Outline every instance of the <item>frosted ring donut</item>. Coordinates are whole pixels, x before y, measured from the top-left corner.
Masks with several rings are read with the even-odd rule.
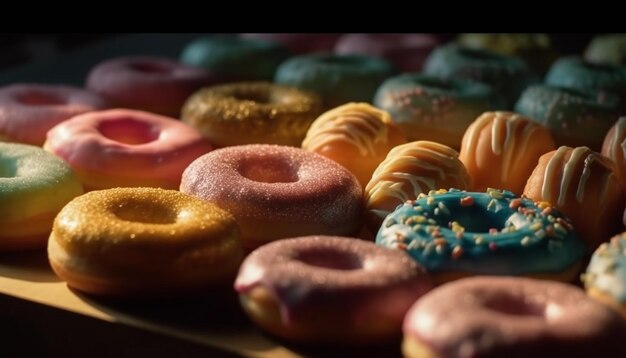
[[[238,230],[233,217],[226,212],[210,204],[176,191],[153,188],[116,188],[87,193],[75,199],[65,206],[55,220],[48,247],[48,256],[54,272],[72,287],[95,295],[124,297],[175,296],[195,292],[223,284],[234,277],[243,256]]]

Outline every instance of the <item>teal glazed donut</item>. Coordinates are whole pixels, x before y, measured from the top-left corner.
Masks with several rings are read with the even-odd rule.
[[[257,39],[253,39],[224,36],[211,36],[199,38],[189,43],[184,49],[180,58],[182,63],[204,68],[227,80],[223,82],[265,80],[272,80],[276,69],[289,55],[288,50],[281,45],[273,42]]]
[[[473,81],[458,79],[447,80],[432,76],[420,74],[403,74],[386,80],[379,88],[374,98],[374,105],[389,112],[393,120],[411,141],[418,140],[431,140],[455,148],[460,148],[461,140],[467,127],[482,113],[498,107],[495,93],[489,85]]]
[[[520,198],[509,191],[489,188],[486,192],[467,192],[456,189],[432,191],[427,195],[421,194],[416,201],[407,201],[386,217],[376,237],[376,243],[386,247],[404,250],[431,273],[438,283],[476,274],[503,275],[519,275],[548,278],[568,282],[577,277],[580,262],[586,251],[585,245],[573,230],[569,220],[547,202],[536,203],[524,197]]]
[[[626,318],[626,231],[622,234],[615,236],[607,243],[603,243],[593,254],[586,272],[582,277],[587,293],[592,297],[613,307]]]
[[[322,96],[325,104],[325,108],[333,108],[349,102],[367,102],[371,103],[377,88],[384,80],[392,75],[394,70],[392,65],[384,59],[357,55],[312,54],[294,57],[281,64],[276,73],[274,83],[289,85],[316,92]]]
[[[446,79],[453,78],[463,78],[486,83],[492,85],[496,91],[505,97],[508,105],[512,105],[522,91],[530,84],[538,82],[538,78],[530,69],[524,61],[519,58],[499,54],[485,50],[464,47],[454,44],[449,44],[438,48],[433,51],[427,60],[424,69],[424,73]]]
[[[573,147],[586,146],[599,152],[606,134],[610,128],[617,120],[620,114],[620,101],[617,96],[609,93],[590,90],[584,91],[546,85],[536,85],[528,88],[523,92],[515,106],[515,112],[527,116],[549,128],[557,146],[569,146]]]

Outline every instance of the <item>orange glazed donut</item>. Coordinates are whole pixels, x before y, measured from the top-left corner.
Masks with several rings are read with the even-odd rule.
[[[117,188],[87,193],[73,200],[65,206],[56,218],[48,244],[49,261],[55,273],[72,287],[95,295],[125,297],[166,297],[199,292],[232,281],[243,257],[243,253],[235,220],[231,215],[215,206],[177,191],[154,188]]]
[[[49,132],[44,148],[66,161],[78,175],[86,190],[93,190],[117,187],[159,187],[167,189],[177,189],[184,169],[196,158],[212,150],[212,146],[194,129],[174,119],[146,112],[121,109],[89,113],[75,117],[56,126]]]
[[[488,188],[503,188],[519,195],[523,190],[527,180],[535,167],[540,156],[555,149],[554,141],[548,129],[526,117],[515,113],[498,111],[499,112],[486,112],[476,119],[467,129],[463,137],[459,158],[464,164],[471,178],[471,191],[484,191]]]
[[[371,178],[376,167],[382,162],[389,151],[395,146],[406,143],[406,138],[399,128],[393,123],[389,114],[366,103],[348,103],[326,112],[316,119],[310,127],[302,144],[302,148],[308,151],[315,152],[333,160],[350,170],[357,178],[362,187],[365,187]]]
[[[611,159],[615,165],[615,172],[623,187],[626,191],[626,117],[621,117],[610,129],[607,133],[604,140],[601,153]]]
[[[571,218],[573,225],[587,245],[590,253],[598,247],[601,242],[608,241],[610,237],[622,230],[622,216],[626,202],[624,198],[624,190],[617,179],[612,161],[586,147],[571,148],[566,146],[562,146],[557,149],[541,156],[524,189],[524,195],[536,201],[549,201]]]
[[[234,215],[241,230],[244,247],[251,250],[267,242],[282,238],[306,235],[353,235],[361,228],[363,204],[362,199],[362,189],[353,175],[335,162],[314,153],[310,153],[298,148],[274,145],[244,145],[218,149],[195,160],[183,173],[180,190],[215,204]]]
[[[234,288],[239,292],[242,306],[254,322],[270,332],[284,338],[300,342],[342,344],[368,344],[386,342],[400,337],[403,317],[408,309],[415,301],[432,288],[432,284],[424,269],[400,251],[389,250],[363,240],[341,237],[319,236],[308,236],[276,241],[259,248],[247,257],[241,267]]]

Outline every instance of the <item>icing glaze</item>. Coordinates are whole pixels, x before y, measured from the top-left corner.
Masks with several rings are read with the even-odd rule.
[[[601,244],[593,254],[586,272],[583,276],[583,281],[586,288],[595,288],[610,296],[617,302],[622,305],[626,304],[626,234],[623,233],[612,238],[610,242]]]

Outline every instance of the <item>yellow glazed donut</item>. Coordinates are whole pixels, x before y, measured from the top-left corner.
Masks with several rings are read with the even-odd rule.
[[[126,297],[174,296],[196,292],[229,282],[234,278],[243,257],[238,228],[233,217],[218,207],[177,191],[154,188],[118,188],[90,192],[75,199],[65,206],[56,218],[48,246],[48,256],[54,272],[72,287],[94,295]]]
[[[44,248],[52,226],[54,218],[64,205],[77,196],[83,194],[83,188],[73,171],[60,159],[38,147],[29,145],[8,143],[0,143],[0,251],[8,251]]]
[[[357,178],[362,187],[366,186],[376,168],[385,158],[388,152],[395,146],[406,143],[406,138],[399,128],[393,123],[388,112],[376,108],[366,103],[348,103],[326,112],[316,119],[310,127],[302,144],[303,149],[320,154],[339,163],[353,173]]]

